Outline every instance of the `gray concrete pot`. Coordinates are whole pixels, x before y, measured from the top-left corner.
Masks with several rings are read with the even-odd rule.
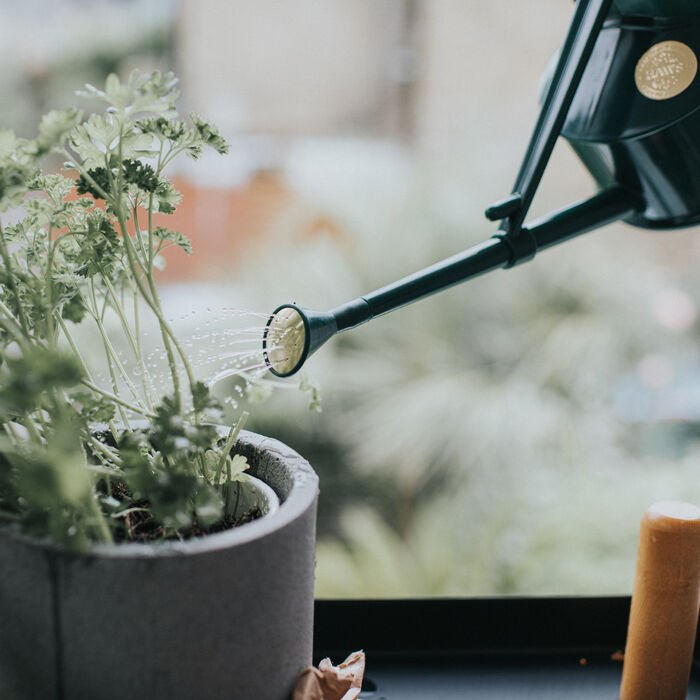
[[[88,555],[71,556],[55,546],[0,529],[0,698],[53,700],[151,699],[186,700],[289,700],[297,674],[311,662],[315,531],[318,478],[305,460],[278,441],[243,432],[238,450],[249,458],[250,472],[268,484],[280,497],[281,505],[275,513],[235,529],[184,542],[95,546]]]

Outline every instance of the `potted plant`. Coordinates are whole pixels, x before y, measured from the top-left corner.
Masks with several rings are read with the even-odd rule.
[[[87,117],[76,109],[49,112],[41,121],[37,138],[28,140],[0,130],[0,211],[10,211],[0,231],[0,697],[26,698],[229,698],[282,700],[290,695],[296,676],[311,661],[315,516],[318,479],[303,458],[276,441],[242,431],[245,414],[230,428],[221,428],[222,410],[205,383],[197,380],[185,351],[163,312],[153,273],[162,250],[173,245],[189,250],[189,241],[180,233],[155,224],[153,215],[173,213],[180,197],[163,170],[180,154],[197,158],[205,147],[225,154],[228,147],[215,128],[194,113],[187,121],[176,113],[177,81],[171,74],[134,72],[125,83],[110,75],[103,91],[89,86],[83,95],[106,108]],[[154,387],[144,357],[141,320],[144,310],[154,316],[168,366],[170,387],[163,397]],[[93,375],[73,334],[75,324],[91,324],[105,355],[110,381],[105,387]],[[116,350],[105,319],[113,313],[133,357],[130,372]],[[52,154],[64,159],[64,174],[44,174],[38,161]]]

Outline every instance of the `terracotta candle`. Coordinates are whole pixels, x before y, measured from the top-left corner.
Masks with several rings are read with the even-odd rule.
[[[625,654],[620,700],[685,700],[687,691],[696,632],[700,599],[700,508],[686,503],[671,501],[655,503],[645,513],[641,523],[636,573]]]

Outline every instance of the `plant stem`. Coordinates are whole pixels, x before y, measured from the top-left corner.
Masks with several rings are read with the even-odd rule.
[[[52,272],[55,253],[57,242],[52,241],[52,226],[49,227],[47,235],[48,255],[45,280],[46,292],[46,315],[47,337],[49,348],[56,349],[57,335],[55,331],[55,326],[53,314],[53,283]]]
[[[155,253],[154,254],[153,239],[153,222],[152,218],[153,206],[153,195],[149,194],[148,211],[148,245],[149,253],[148,262],[149,270],[153,269]]]
[[[122,466],[123,462],[119,456],[118,451],[106,445],[93,436],[90,436],[89,442],[90,446],[102,454],[114,465],[118,467]]]
[[[149,196],[148,217],[149,251],[151,251],[147,278],[153,299],[162,314],[160,298],[153,275],[153,196]],[[167,330],[176,349],[180,357],[192,392],[196,381],[188,358],[181,345],[177,337],[166,322]],[[198,422],[198,416],[195,414],[195,422]]]
[[[229,461],[226,465],[227,474],[226,491],[225,504],[225,508],[226,514],[230,516],[232,514],[231,505],[231,500],[233,484],[231,478],[231,466]]]
[[[108,369],[112,385],[113,394],[118,395],[118,384],[114,369],[113,364],[108,351],[106,351]],[[122,404],[117,407],[121,421],[126,428],[130,430],[130,426],[127,415]]]
[[[120,374],[126,383],[134,398],[137,402],[142,403],[142,398],[138,392],[112,344],[103,322],[97,310],[97,300],[93,280],[90,280],[90,290],[95,320],[102,338],[110,368],[110,374],[114,375],[112,364],[119,370]],[[118,385],[115,384],[114,389],[118,395]]]
[[[132,404],[124,400],[120,397],[105,390],[87,379],[81,380],[81,384],[97,394],[139,415],[149,418],[156,418],[156,414],[143,408],[143,407]]]
[[[101,537],[102,542],[113,543],[113,539],[112,534],[104,514],[98,504],[94,494],[90,494],[88,497],[91,505],[90,509],[96,520],[97,531]]]
[[[90,371],[71,334],[68,329],[64,320],[59,317],[58,321],[60,327],[64,334],[72,351],[78,360],[86,376],[90,381],[94,381]]]
[[[116,291],[108,278],[103,275],[103,280],[110,296],[112,300],[112,305],[118,316],[123,329],[126,335],[134,355],[139,365],[139,369],[141,376],[141,382],[144,402],[149,411],[152,407],[151,399],[148,386],[146,382],[147,376],[147,372],[139,344],[136,339],[132,331],[121,304],[117,296]],[[138,334],[138,325],[136,331]]]
[[[159,326],[165,349],[171,376],[175,398],[178,408],[181,404],[180,385],[178,371],[170,341],[172,334],[159,306],[154,300],[139,278],[136,262],[137,256],[127,229],[124,214],[120,207],[117,212],[117,216],[131,273],[138,290],[145,301],[158,320]]]
[[[32,439],[36,444],[40,444],[44,443],[44,441],[39,433],[37,428],[31,416],[27,415],[24,418],[24,424],[28,431]]]
[[[180,344],[179,340],[163,317],[162,312],[162,307],[158,290],[153,275],[155,253],[153,243],[154,236],[153,215],[153,195],[150,193],[147,210],[147,219],[148,247],[146,277],[153,302],[160,312],[160,316],[165,322],[166,331],[179,356],[186,374],[191,391],[193,390],[196,380],[190,364],[189,359]],[[137,213],[137,209],[135,206],[134,211],[134,218],[137,230],[139,231]],[[195,423],[199,423],[199,416],[195,413]],[[146,251],[142,252],[146,257]],[[160,165],[157,171],[160,172]],[[139,241],[142,242],[139,236]]]
[[[102,324],[96,305],[96,302],[92,280],[90,285],[93,307],[92,314],[101,336],[106,357],[108,369],[112,385],[112,390],[115,395],[119,395],[119,388],[117,379],[114,368],[113,355],[116,355],[113,350]],[[118,409],[121,421],[129,430],[130,428],[128,417],[121,405]],[[125,374],[122,370],[122,376]]]
[[[29,339],[24,334],[19,324],[15,319],[11,311],[0,300],[0,310],[5,314],[5,318],[0,318],[0,325],[11,335],[12,335],[15,341],[24,351],[28,350],[31,346]]]
[[[0,222],[0,255],[6,268],[7,278],[7,283],[16,301],[19,320],[24,336],[30,338],[28,321],[24,309],[22,302],[16,283],[14,267],[6,243],[4,228]]]
[[[147,276],[153,268],[152,261],[152,250],[150,236],[150,231],[149,234],[149,251],[146,250],[141,233],[140,225],[138,219],[138,199],[134,205],[132,212],[134,223],[134,228],[136,233],[135,238],[138,243],[143,259],[145,262],[144,270]],[[150,210],[149,212],[149,219],[150,217]]]
[[[138,355],[144,382],[144,386],[148,396],[155,393],[155,391],[150,373],[145,363],[141,338],[140,316],[138,291],[133,288],[133,303],[134,331],[136,346],[136,351]]]
[[[248,412],[244,411],[235,425],[231,429],[224,445],[222,449],[215,473],[214,484],[218,484],[219,482],[221,473],[228,460],[228,458],[240,433],[245,425],[250,415]]]
[[[100,388],[95,382],[85,361],[77,347],[63,319],[59,319],[59,323],[64,334],[72,350],[82,367],[86,377],[80,382],[92,391],[134,412],[149,418],[155,417],[155,414],[140,407],[125,401],[118,396],[110,393]],[[116,433],[113,432],[116,438]]]

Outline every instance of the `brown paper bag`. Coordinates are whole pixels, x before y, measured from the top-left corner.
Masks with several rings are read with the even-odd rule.
[[[322,660],[318,668],[309,667],[300,674],[293,696],[293,700],[356,700],[360,695],[365,666],[365,654],[361,651],[351,653],[339,666],[334,666],[328,658]]]

